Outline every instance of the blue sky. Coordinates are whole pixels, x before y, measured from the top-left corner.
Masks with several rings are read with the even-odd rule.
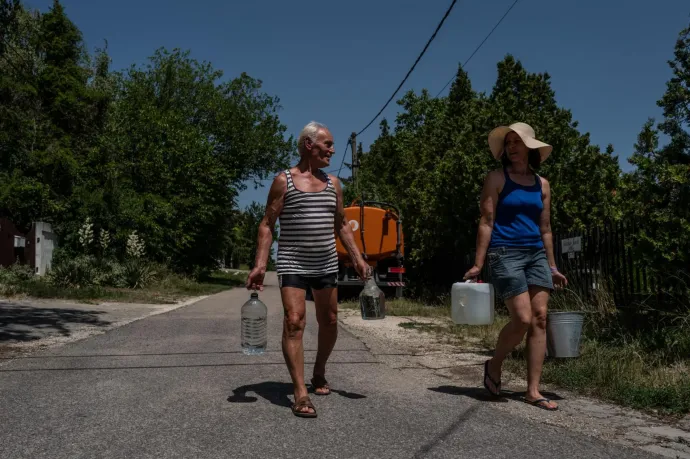
[[[63,0],[68,16],[79,26],[91,51],[107,40],[115,70],[143,62],[159,47],[190,49],[197,60],[208,60],[230,79],[244,71],[264,82],[263,90],[282,99],[281,119],[295,137],[303,125],[314,119],[328,124],[335,137],[337,152],[331,163],[340,165],[348,135],[363,128],[391,95],[416,58],[449,5],[451,0],[351,0],[343,3],[308,0],[279,1],[175,0]],[[496,63],[509,53],[520,59],[529,72],[549,71],[559,105],[571,109],[583,132],[590,132],[592,142],[604,148],[612,142],[624,170],[630,170],[627,160],[641,126],[649,116],[661,116],[657,103],[671,74],[668,64],[678,32],[690,22],[690,3],[686,0],[581,0],[575,1],[521,0],[466,68],[476,91],[490,91],[496,76]],[[428,89],[434,94],[438,93],[514,0],[459,0],[444,26],[401,91]],[[239,205],[244,207],[254,200],[264,202],[267,189],[250,189],[241,194]],[[378,119],[359,139],[366,150],[378,135]],[[45,11],[53,0],[27,0],[25,4]],[[392,102],[383,115],[393,122],[398,106]]]

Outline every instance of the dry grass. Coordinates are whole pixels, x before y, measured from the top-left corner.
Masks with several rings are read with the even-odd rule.
[[[671,415],[683,415],[690,412],[690,356],[686,351],[690,337],[690,315],[676,318],[673,330],[664,329],[665,336],[673,336],[668,346],[653,350],[642,338],[619,334],[615,340],[601,340],[602,335],[610,338],[612,330],[616,329],[617,312],[609,295],[604,290],[590,303],[584,302],[572,290],[555,294],[550,305],[551,310],[575,310],[585,312],[585,325],[580,357],[572,359],[549,359],[545,360],[542,381],[589,395],[597,396],[630,407]],[[408,299],[387,301],[387,315],[420,318],[435,318],[446,319],[438,323],[419,323],[401,324],[406,328],[437,334],[440,340],[460,345],[479,346],[487,350],[493,350],[500,331],[509,320],[507,316],[499,311],[493,324],[486,326],[454,325],[450,318],[450,302],[432,306]],[[505,361],[504,370],[526,379],[525,341]],[[345,303],[342,307],[358,309],[358,303]]]

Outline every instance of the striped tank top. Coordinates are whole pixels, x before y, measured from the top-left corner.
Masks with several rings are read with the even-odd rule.
[[[287,190],[285,195],[283,208],[279,218],[279,228],[278,253],[276,267],[278,275],[287,274],[297,274],[307,276],[321,276],[338,272],[338,262],[335,237],[335,216],[337,201],[336,190],[327,174],[323,173],[327,181],[325,189],[317,192],[304,192],[296,188],[289,170],[285,170],[287,181]]]

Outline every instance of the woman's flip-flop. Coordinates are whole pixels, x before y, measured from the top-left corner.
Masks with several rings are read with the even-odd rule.
[[[501,386],[501,382],[496,382],[490,375],[488,371],[488,367],[489,361],[487,360],[484,365],[484,375],[483,384],[486,390],[492,395],[496,397],[500,396]],[[487,377],[492,384],[493,384],[497,391],[496,393],[492,391],[487,383]]]
[[[536,400],[532,401],[524,397],[522,397],[522,401],[529,404],[539,408],[542,409],[549,411],[556,411],[558,410],[558,406],[556,406],[555,409],[543,404],[544,402],[548,404],[552,401],[546,398],[540,398]]]

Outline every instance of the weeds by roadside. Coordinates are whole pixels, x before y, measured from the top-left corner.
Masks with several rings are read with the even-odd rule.
[[[585,325],[582,338],[581,355],[573,359],[546,358],[541,381],[567,389],[615,402],[625,406],[654,412],[665,415],[680,416],[690,412],[690,315],[675,317],[655,327],[645,327],[645,332],[635,335],[623,328],[621,315],[627,313],[616,310],[609,295],[603,291],[590,302],[585,302],[573,292],[565,291],[554,295],[549,310],[573,310],[585,312]],[[436,334],[443,340],[462,346],[492,350],[502,327],[508,322],[507,312],[499,307],[494,323],[488,326],[454,325],[450,318],[450,305],[445,303],[432,306],[406,299],[386,301],[387,315],[415,318],[439,318],[432,324],[423,322],[400,324],[406,328]],[[525,341],[505,361],[504,370],[526,379]],[[346,303],[340,307],[358,309],[358,303]]]
[[[14,265],[8,268],[0,268],[0,296],[11,297],[52,298],[87,302],[102,301],[160,304],[173,303],[185,297],[214,294],[243,284],[246,278],[246,271],[216,272],[198,280],[182,276],[163,270],[154,278],[136,288],[129,288],[125,286],[99,285],[96,279],[106,277],[101,273],[83,270],[84,276],[91,276],[86,283],[57,282],[52,276],[40,277],[34,276],[30,269],[21,265]]]

